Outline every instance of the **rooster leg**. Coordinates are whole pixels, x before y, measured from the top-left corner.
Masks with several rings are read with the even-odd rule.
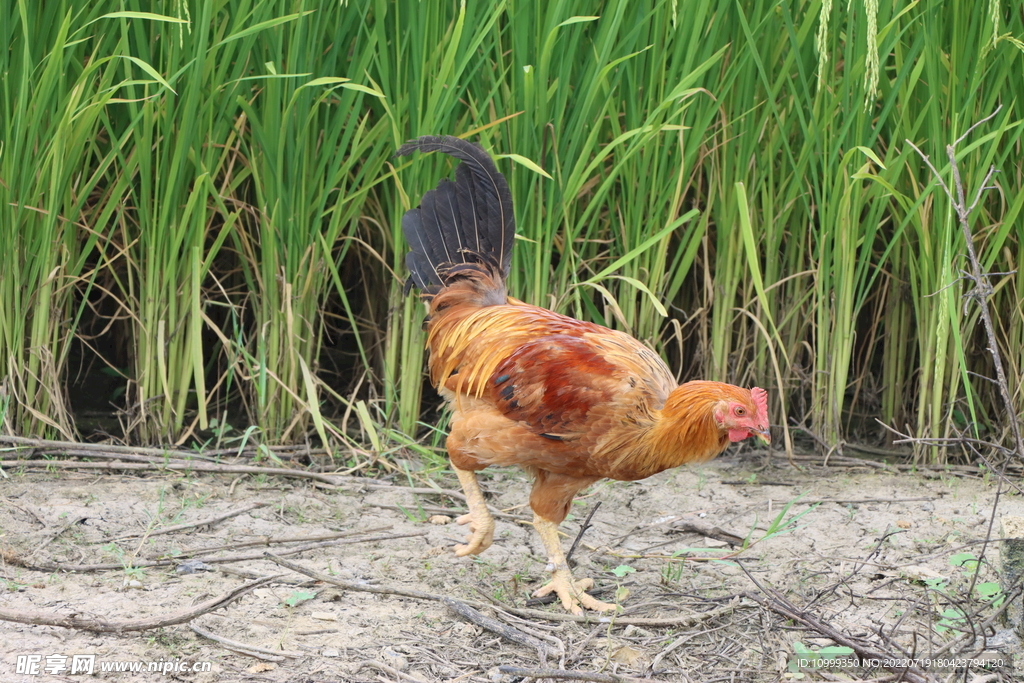
[[[456,522],[461,525],[469,524],[470,534],[467,535],[467,545],[460,544],[455,546],[455,555],[462,556],[473,554],[480,554],[492,544],[494,528],[494,520],[487,508],[483,493],[479,485],[475,472],[458,468],[452,464],[453,468],[458,477],[463,490],[466,495],[469,509],[469,513],[458,517]]]
[[[615,609],[617,605],[600,601],[584,592],[595,584],[591,578],[574,580],[563,552],[556,524],[536,514],[534,515],[534,525],[541,538],[549,557],[548,569],[552,574],[552,581],[534,592],[534,597],[541,597],[554,592],[559,598],[564,608],[574,614],[582,614],[584,608],[596,611],[605,611]]]

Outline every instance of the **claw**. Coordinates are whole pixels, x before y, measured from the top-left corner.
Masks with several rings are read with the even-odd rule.
[[[466,536],[467,544],[460,544],[455,546],[455,554],[460,557],[472,554],[479,554],[485,550],[493,543],[494,521],[489,512],[484,508],[482,512],[475,510],[456,519],[456,523],[462,525],[468,524],[471,533]]]
[[[581,615],[584,609],[603,612],[616,609],[616,605],[598,600],[584,591],[593,587],[594,581],[589,578],[574,580],[568,569],[559,569],[552,572],[552,580],[534,592],[533,597],[542,597],[553,592],[558,596],[564,608],[575,615]]]

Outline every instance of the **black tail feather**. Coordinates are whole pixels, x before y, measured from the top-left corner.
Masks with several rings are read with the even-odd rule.
[[[448,278],[467,269],[454,267],[465,264],[497,265],[505,278],[510,270],[515,224],[510,190],[506,181],[487,152],[475,144],[450,136],[424,136],[407,142],[394,155],[403,156],[418,150],[425,152],[441,151],[462,161],[455,171],[455,180],[442,180],[435,189],[424,194],[419,207],[406,212],[402,220],[403,232],[411,250],[406,259],[411,281],[424,292],[431,293],[448,284]]]

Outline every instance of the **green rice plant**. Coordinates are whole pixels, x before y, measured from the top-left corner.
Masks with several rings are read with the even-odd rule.
[[[675,24],[672,5],[608,2],[587,6],[557,3],[510,5],[503,28],[487,18],[476,21],[485,75],[455,86],[472,118],[488,105],[508,140],[498,150],[532,160],[552,177],[518,170],[510,175],[521,232],[511,290],[518,296],[568,313],[627,329],[656,344],[668,329],[658,304],[698,313],[696,351],[704,360],[703,376],[740,382],[762,382],[774,375],[781,404],[791,392],[823,444],[836,445],[846,437],[876,364],[883,366],[880,403],[886,420],[916,413],[918,425],[944,417],[932,410],[961,395],[961,371],[948,361],[955,338],[934,315],[944,310],[949,331],[962,325],[950,316],[958,293],[950,288],[940,306],[924,300],[941,291],[941,276],[919,282],[921,269],[939,268],[952,275],[955,238],[925,266],[918,265],[919,246],[905,244],[906,224],[890,199],[904,192],[906,169],[922,172],[899,141],[904,121],[919,125],[940,111],[919,96],[926,46],[934,55],[944,39],[929,33],[928,21],[948,26],[957,14],[942,14],[936,6],[834,8],[824,15],[821,2],[793,7],[754,2],[726,6],[692,2],[685,28]],[[465,16],[437,16],[427,22],[436,36],[465,43]],[[402,347],[400,368],[416,368],[419,344]],[[939,331],[936,335],[915,335],[920,352],[904,342],[913,328]],[[981,44],[969,30],[953,37],[959,46]],[[460,66],[442,39],[435,53]],[[674,226],[689,204],[701,213]],[[864,316],[870,311],[877,323],[864,330]],[[407,387],[419,381],[416,373],[404,376]],[[905,391],[919,381],[922,392]],[[466,127],[487,128],[479,119]]]
[[[653,7],[620,2],[607,3],[601,17],[574,13],[574,3],[520,3],[508,9],[507,28],[499,29],[495,19],[503,6],[474,19],[468,7],[448,20],[430,15],[420,24],[440,39],[427,42],[442,70],[428,81],[448,87],[443,98],[422,95],[419,70],[431,60],[405,51],[387,62],[411,64],[406,89],[426,105],[409,118],[435,125],[413,129],[413,134],[454,130],[432,109],[433,103],[450,102],[464,86],[471,124],[490,136],[486,120],[475,119],[487,109],[519,112],[507,119],[496,117],[509,142],[495,153],[512,152],[523,162],[509,173],[521,233],[510,288],[520,298],[631,331],[659,346],[665,325],[663,298],[678,293],[695,259],[705,224],[685,209],[684,197],[693,179],[703,134],[713,115],[703,114],[698,132],[690,136],[682,118],[693,102],[703,96],[694,86],[721,60],[723,49],[692,52],[671,24],[656,22]],[[404,306],[393,325],[385,368],[402,376],[391,381],[400,400],[418,396],[421,337],[413,326],[420,315],[399,297],[392,307]],[[457,77],[464,69],[464,25],[486,26],[478,47],[494,65],[484,71],[509,77],[492,85],[486,77],[462,84]],[[403,194],[434,186],[436,175],[426,158],[399,175]],[[399,423],[405,428],[419,412],[399,407]],[[395,119],[408,105],[388,98],[388,111]],[[547,130],[574,130],[579,134],[549,138]],[[382,90],[401,79],[381,74]],[[549,178],[526,167],[550,169]],[[672,189],[667,195],[656,190],[668,183]],[[707,16],[713,5],[705,3],[700,11]],[[593,59],[576,59],[582,51],[593,55]],[[395,245],[402,245],[396,220]],[[663,59],[667,49],[679,60]],[[575,82],[574,90],[557,86]]]
[[[103,19],[103,29],[121,36],[132,56],[123,62],[126,95],[110,114],[108,126],[112,135],[126,136],[127,142],[117,148],[123,176],[131,180],[133,202],[122,211],[119,233],[125,254],[125,266],[115,272],[132,315],[134,350],[129,399],[136,412],[129,427],[139,441],[178,443],[195,429],[208,427],[207,360],[203,342],[205,302],[204,287],[210,271],[239,216],[217,202],[226,171],[237,153],[230,142],[235,135],[234,108],[224,107],[237,83],[230,77],[239,73],[236,58],[244,44],[231,40],[229,23],[215,21],[212,6],[205,4],[191,17],[185,4],[167,3],[167,14],[112,13]],[[228,95],[209,96],[225,88]]]
[[[112,172],[113,153],[98,140],[103,109],[115,98],[119,85],[116,81],[125,46],[113,35],[90,41],[82,35],[99,14],[97,9],[76,10],[59,3],[40,4],[23,2],[5,2],[0,9],[6,18],[0,31],[7,47],[0,55],[0,71],[6,75],[0,93],[0,273],[0,393],[7,404],[6,425],[18,433],[37,436],[54,435],[72,439],[75,431],[65,398],[64,374],[74,330],[97,272],[89,265],[95,247],[106,238],[112,214],[125,197],[126,184]]]
[[[5,15],[0,98],[0,397],[9,431],[75,436],[64,395],[71,340],[97,355],[79,326],[100,296],[115,309],[128,379],[127,438],[148,442],[203,441],[230,425],[265,444],[315,439],[369,448],[383,460],[400,447],[433,459],[444,433],[417,434],[435,420],[436,396],[424,390],[422,304],[403,290],[405,250],[399,219],[452,165],[434,154],[390,161],[396,146],[419,134],[457,134],[482,143],[509,178],[520,227],[509,290],[518,298],[631,332],[667,356],[682,380],[698,376],[769,388],[775,422],[798,421],[826,451],[851,439],[876,438],[875,418],[922,436],[946,436],[965,429],[997,435],[1008,420],[988,380],[989,365],[959,278],[965,244],[947,202],[905,139],[921,147],[948,178],[943,148],[1001,104],[1000,114],[957,148],[971,194],[993,164],[999,191],[983,194],[973,218],[974,246],[994,278],[993,306],[1020,410],[1024,277],[1018,272],[1024,178],[1019,75],[1024,63],[1024,16],[995,0],[981,12],[963,0],[884,3],[568,0],[483,3],[355,0],[345,3],[269,0],[114,2],[0,0]],[[917,458],[944,460],[941,449],[918,449]]]
[[[736,113],[744,130],[780,130],[777,144],[779,166],[754,164],[748,172],[758,200],[752,220],[764,222],[765,270],[762,311],[758,317],[771,326],[784,362],[796,359],[808,369],[810,395],[810,418],[823,442],[836,445],[841,440],[844,402],[854,353],[854,341],[859,313],[870,290],[869,274],[876,265],[873,251],[881,216],[871,186],[854,179],[871,165],[884,166],[872,150],[877,135],[861,105],[864,95],[859,80],[847,74],[813,73],[814,51],[827,55],[831,46],[816,40],[812,30],[815,5],[802,14],[782,12],[775,16],[740,14],[751,68],[760,74],[760,88],[749,78],[745,89],[733,88],[733,93],[746,95]],[[722,157],[738,156],[735,169],[759,154],[760,138],[738,132],[736,150],[723,145]],[[715,270],[733,274],[726,286],[740,276],[742,251],[726,242]],[[718,363],[724,362],[731,325],[720,310],[714,324]],[[853,32],[847,34],[845,64],[858,64]],[[734,222],[731,198],[721,195],[727,212],[718,226]],[[727,158],[722,163],[723,173],[734,178],[734,164]],[[757,283],[761,278],[751,267],[741,274]],[[775,37],[786,35],[787,52]],[[775,206],[784,209],[777,217]]]
[[[938,51],[943,41],[917,26],[951,25],[957,15],[941,11],[937,5],[872,8],[837,19],[822,14],[819,22],[842,22],[843,31],[829,31],[827,23],[819,23],[815,47],[819,60],[816,78],[808,58],[812,31],[807,21],[821,5],[809,5],[805,13],[781,11],[776,18],[750,11],[757,4],[736,10],[761,83],[738,110],[748,131],[757,131],[757,138],[737,131],[732,148],[721,144],[723,179],[739,176],[737,169],[758,155],[765,129],[783,128],[782,158],[777,165],[749,164],[751,174],[765,172],[777,183],[791,173],[807,187],[804,198],[780,185],[759,195],[767,203],[788,195],[809,224],[804,244],[794,230],[785,245],[801,255],[794,262],[784,249],[785,273],[794,280],[782,289],[789,308],[782,316],[780,335],[791,358],[805,358],[811,389],[809,420],[826,445],[841,443],[852,408],[843,405],[860,390],[849,381],[858,355],[870,359],[878,337],[865,337],[861,315],[870,300],[896,314],[885,317],[883,411],[892,418],[917,409],[917,425],[933,424],[947,430],[963,375],[954,356],[962,323],[957,308],[955,260],[960,249],[949,223],[938,233],[922,227],[927,250],[903,247],[904,225],[887,223],[887,197],[901,195],[907,166],[921,172],[919,161],[908,159],[899,124],[909,119],[918,125],[949,102],[910,87],[919,82],[928,62],[922,55],[934,55],[936,65],[944,59]],[[729,193],[719,192],[724,212],[715,222],[719,249],[714,271],[716,297],[732,300],[743,276],[739,252],[729,226],[735,221]],[[713,313],[711,338],[712,374],[725,373],[735,335],[735,324],[722,309]],[[985,58],[984,18],[975,17],[953,32],[956,55],[975,45]],[[814,284],[807,325],[792,315],[802,309],[799,274],[810,265]],[[871,71],[878,55],[894,54],[895,62],[875,95]],[[930,331],[915,336],[922,348],[916,359],[907,353],[905,333],[912,327],[908,298],[914,302],[917,329]],[[1003,75],[972,91],[990,98],[1004,87]],[[781,244],[777,223],[772,219],[765,244]],[[909,290],[901,279],[879,280],[886,271],[910,276]],[[918,402],[905,389],[915,376],[921,384]],[[787,35],[791,50],[788,57],[774,36]],[[1018,137],[1000,138],[998,148],[1011,149]],[[773,120],[748,120],[760,111],[771,111]],[[912,60],[904,59],[908,35],[913,39]],[[888,284],[888,304],[878,298],[881,285]],[[857,382],[868,371],[870,360],[862,360]],[[766,281],[768,290],[776,286],[776,269]],[[735,85],[729,92],[733,98],[747,91]],[[977,102],[971,104],[976,119],[984,114]],[[908,89],[918,94],[914,102],[907,102]],[[943,247],[936,253],[931,242],[938,238]],[[939,274],[921,282],[935,268]],[[740,161],[730,166],[733,153]],[[801,345],[812,353],[800,354]]]
[[[354,231],[368,193],[373,189],[392,150],[387,117],[373,117],[369,101],[383,96],[365,76],[374,54],[375,38],[364,33],[353,19],[368,6],[322,6],[281,17],[277,3],[259,3],[250,18],[268,34],[249,49],[254,70],[236,99],[248,129],[245,151],[250,172],[254,218],[240,236],[244,272],[249,291],[253,292],[253,324],[249,346],[255,419],[272,442],[301,440],[311,422],[322,441],[327,441],[327,428],[320,414],[318,385],[313,372],[326,334],[321,312],[331,287],[342,297],[351,316],[343,286],[338,288],[335,259],[344,259],[352,242],[345,241],[336,255],[333,246]]]
[[[701,235],[699,222],[687,215],[684,199],[700,147],[701,130],[691,136],[683,125],[684,114],[701,95],[695,87],[722,56],[721,49],[687,53],[688,44],[670,23],[657,20],[667,7],[613,1],[601,7],[601,15],[580,12],[573,2],[516,5],[510,17],[509,58],[502,66],[512,74],[510,96],[523,114],[508,121],[517,152],[550,171],[552,181],[530,173],[511,182],[516,203],[528,213],[521,221],[521,251],[530,252],[513,275],[513,290],[524,299],[628,330],[656,344],[664,327],[663,297],[678,291],[692,264]],[[696,7],[697,17],[709,14],[708,3]],[[577,83],[575,90],[557,86],[564,83]],[[539,31],[523,30],[528,26],[541,26]]]
[[[916,322],[916,358],[896,340],[886,345],[892,356],[886,367],[886,413],[896,414],[894,393],[915,384],[916,405],[904,405],[905,414],[916,414],[911,430],[919,436],[942,437],[983,420],[974,393],[980,388],[991,396],[984,380],[970,380],[971,367],[965,353],[977,317],[964,317],[960,276],[964,250],[963,237],[949,204],[933,193],[935,185],[915,153],[903,141],[913,141],[930,153],[948,178],[948,164],[942,164],[943,148],[975,122],[990,113],[1004,96],[1012,92],[1012,50],[993,50],[991,16],[967,12],[958,4],[951,13],[935,2],[901,12],[890,23],[891,47],[897,77],[889,84],[883,80],[882,91],[890,90],[892,125],[887,144],[900,151],[888,165],[900,173],[890,179],[890,210],[895,214],[894,239],[906,242],[891,252],[900,258],[891,267],[899,276],[891,295],[899,299],[894,305],[893,334],[907,329],[908,318]],[[980,181],[989,165],[1009,169],[1021,138],[1020,117],[1005,108],[990,132],[963,148],[965,176]],[[1020,205],[1019,189],[1011,190],[1010,222],[995,232],[997,239],[984,239],[975,245],[986,267],[994,266]],[[945,460],[945,454],[934,448],[917,450],[916,455],[934,462]],[[996,224],[1003,220],[982,203],[980,211]],[[959,407],[961,391],[965,404]]]
[[[376,19],[371,30],[377,47],[374,57],[375,80],[387,95],[382,103],[391,126],[390,153],[407,139],[425,134],[456,133],[485,125],[491,113],[490,98],[494,97],[487,63],[499,19],[503,14],[505,4],[463,3],[450,14],[448,6],[407,2],[389,3],[379,0],[373,4]],[[414,297],[404,295],[404,282],[396,278],[390,281],[383,372],[385,401],[384,410],[405,433],[414,433],[420,415],[423,380],[424,339],[422,331],[423,307]],[[391,230],[387,239],[393,271],[404,272],[405,249],[400,220],[402,213],[418,203],[418,197],[436,184],[443,160],[416,157],[412,162],[404,160],[393,178],[400,192],[390,205]],[[474,93],[466,92],[471,81],[480,86]],[[417,31],[405,30],[414,21]]]
[[[151,81],[132,81],[133,99],[127,97],[108,125],[132,138],[121,158],[123,175],[132,179],[138,201],[123,213],[128,268],[119,280],[134,313],[136,350],[132,400],[139,410],[135,425],[140,440],[176,441],[207,425],[209,350],[204,335],[211,326],[249,396],[250,417],[270,441],[296,439],[311,418],[322,440],[327,441],[313,372],[322,334],[318,308],[330,284],[325,265],[334,261],[332,246],[359,213],[360,200],[373,185],[364,174],[378,171],[385,146],[358,102],[372,90],[338,74],[340,67],[323,60],[317,67],[332,75],[313,77],[308,72],[276,73],[275,63],[287,68],[309,65],[309,55],[328,41],[322,34],[311,39],[305,32],[332,25],[303,20],[309,11],[281,15],[275,2],[236,5],[234,13],[214,17],[204,5],[185,32],[174,25],[175,17],[123,13],[106,19],[118,23],[135,56],[130,65],[155,75]],[[211,277],[224,276],[225,242],[232,247],[251,299],[230,297],[222,284],[211,288]],[[210,295],[231,310],[231,328],[223,332],[207,312]],[[358,165],[367,152],[378,164]],[[295,45],[296,54],[284,54],[281,45]],[[169,9],[187,13],[187,6],[171,3]],[[249,305],[254,323],[245,324]],[[348,113],[348,118],[333,116],[335,110]]]

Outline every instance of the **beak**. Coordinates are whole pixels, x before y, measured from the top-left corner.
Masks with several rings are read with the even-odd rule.
[[[765,428],[753,430],[752,433],[757,436],[764,446],[767,446],[771,444],[772,439],[770,431],[770,427],[765,427]]]

